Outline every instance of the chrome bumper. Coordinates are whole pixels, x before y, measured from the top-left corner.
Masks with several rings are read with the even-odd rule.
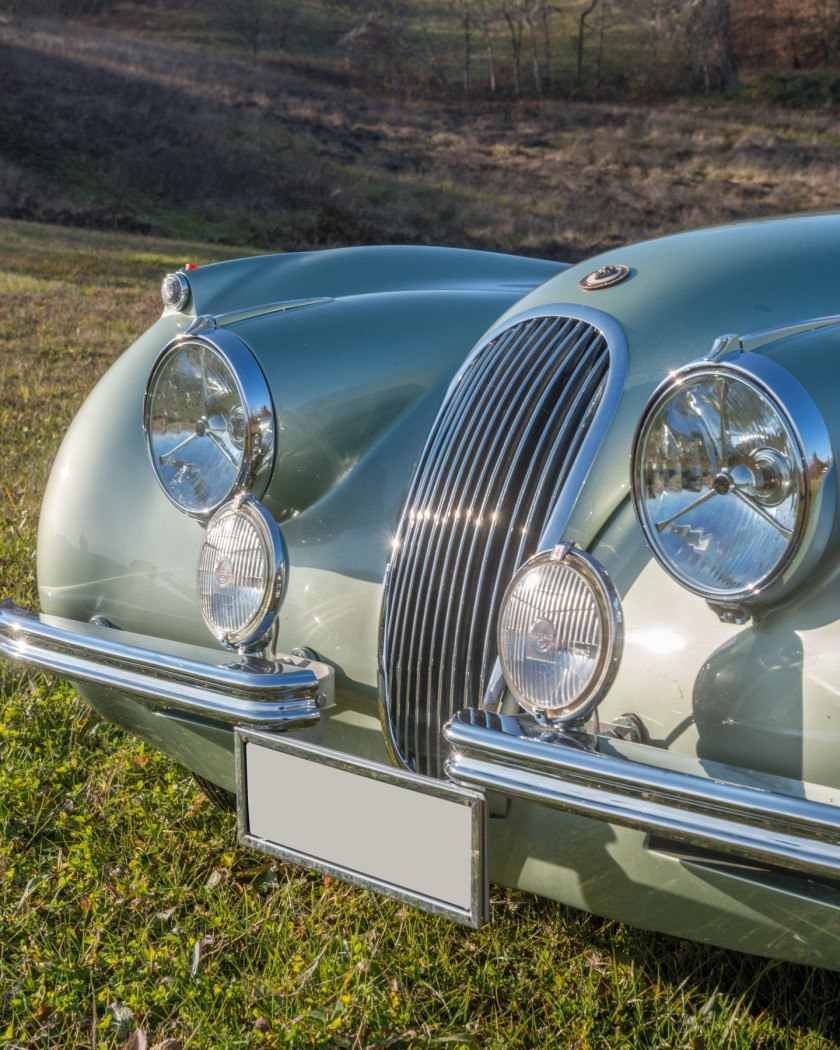
[[[668,840],[807,875],[840,878],[840,809],[829,802],[812,801],[763,786],[757,774],[754,784],[741,784],[719,778],[728,767],[710,767],[706,776],[637,761],[611,748],[609,753],[593,749],[593,740],[550,731],[527,716],[502,716],[471,708],[455,715],[444,732],[452,750],[445,770],[457,784],[480,788],[654,834]],[[656,750],[645,746],[646,758],[656,760]]]
[[[304,659],[283,656],[272,661],[127,634],[116,629],[37,615],[5,601],[0,602],[0,658],[81,683],[88,683],[138,699],[155,708],[176,711],[218,723],[260,728],[298,728],[318,722],[320,708],[333,700],[334,686],[333,671],[327,665]],[[155,648],[146,648],[141,642],[153,643]]]

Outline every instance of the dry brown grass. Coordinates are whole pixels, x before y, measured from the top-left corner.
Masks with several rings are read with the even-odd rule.
[[[735,104],[675,103],[657,106],[556,102],[475,108],[371,96],[344,75],[274,63],[258,64],[178,44],[147,40],[94,28],[29,22],[0,25],[0,215],[245,243],[273,250],[375,241],[456,244],[577,260],[609,246],[690,227],[766,215],[833,208],[840,203],[840,117],[834,112],[793,112]]]

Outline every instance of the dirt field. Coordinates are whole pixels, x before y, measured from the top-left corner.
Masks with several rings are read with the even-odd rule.
[[[575,261],[606,247],[690,227],[760,216],[832,208],[840,201],[840,118],[832,111],[785,111],[725,103],[674,103],[656,106],[552,102],[470,108],[365,94],[348,74],[279,62],[254,63],[191,46],[85,27],[8,20],[0,26],[0,216],[244,244],[271,250],[377,242],[441,243],[534,254]]]

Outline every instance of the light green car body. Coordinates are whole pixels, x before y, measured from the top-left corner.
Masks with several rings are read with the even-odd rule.
[[[598,712],[603,721],[632,711],[647,725],[654,746],[617,742],[614,746],[646,763],[712,778],[745,778],[792,795],[840,803],[840,601],[837,526],[816,574],[788,603],[757,624],[729,625],[664,572],[645,546],[630,499],[629,452],[642,407],[670,371],[707,353],[717,336],[779,327],[837,312],[840,216],[820,216],[723,227],[630,246],[569,268],[548,262],[443,249],[371,248],[256,258],[203,267],[189,274],[192,297],[186,312],[166,312],[110,369],[79,412],[56,459],[43,505],[38,544],[39,590],[44,613],[82,623],[100,615],[129,633],[187,646],[219,647],[197,610],[195,568],[204,527],[168,502],[150,467],[142,426],[144,389],[161,348],[201,314],[217,314],[273,301],[323,298],[329,301],[240,321],[231,328],[251,348],[268,380],[277,420],[277,460],[263,503],[279,521],[289,552],[289,581],[279,615],[278,652],[307,646],[336,671],[336,703],[322,713],[321,740],[330,748],[388,763],[377,696],[377,653],[385,569],[407,483],[449,384],[476,341],[501,319],[532,307],[563,303],[603,311],[617,322],[627,339],[630,367],[621,400],[562,537],[595,555],[613,579],[622,603],[626,635],[621,668]],[[840,969],[840,890],[829,883],[650,849],[644,832],[516,800],[489,819],[490,879],[632,924],[765,955]],[[80,690],[96,709],[227,790],[235,789],[231,730],[166,713],[87,685]],[[840,447],[840,327],[771,343],[765,350],[803,384],[824,417],[834,448]],[[629,279],[596,291],[583,290],[580,278],[606,263],[629,266]]]

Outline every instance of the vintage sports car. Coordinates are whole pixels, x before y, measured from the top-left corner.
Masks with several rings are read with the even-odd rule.
[[[840,447],[839,216],[813,216],[711,229],[631,246],[574,266],[470,251],[416,247],[360,248],[244,259],[170,274],[163,283],[164,314],[110,369],[79,412],[57,456],[44,500],[37,548],[41,615],[0,603],[0,654],[68,678],[97,711],[186,764],[218,799],[236,796],[241,842],[476,926],[487,919],[489,880],[645,927],[756,953],[840,969],[840,534],[835,447]]]

